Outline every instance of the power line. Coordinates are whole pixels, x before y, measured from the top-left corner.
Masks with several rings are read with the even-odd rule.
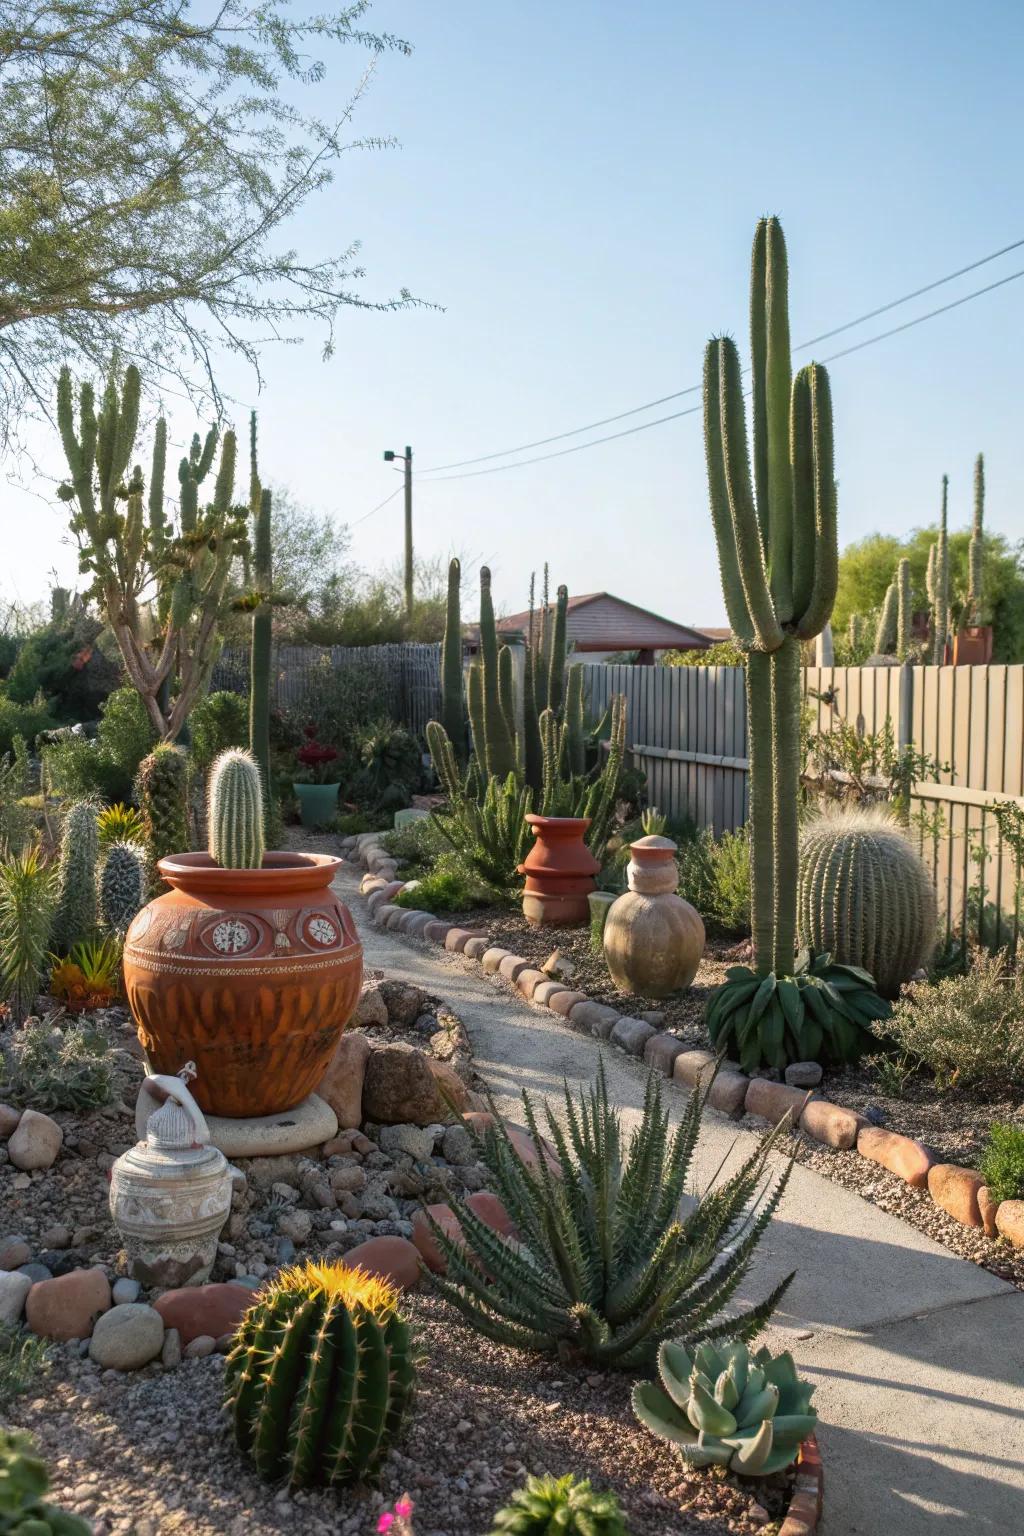
[[[956,308],[973,299],[988,293],[1024,276],[1024,268],[969,294],[927,313],[877,335],[843,349],[822,360],[824,362],[831,362],[909,329],[926,321]]]
[[[571,430],[504,450],[421,470],[421,474],[436,474],[439,479],[466,478],[441,473],[509,456],[571,437],[623,419],[700,390],[702,385],[696,384],[624,411]],[[794,351],[802,350],[855,327],[956,279],[1024,245],[1023,238],[938,279],[795,346]],[[827,362],[880,341],[986,293],[1021,275],[1016,273],[903,325],[887,331],[823,360]],[[686,411],[673,414],[631,430],[639,431],[695,412]],[[590,447],[627,435],[629,431],[609,435],[578,447]],[[524,466],[578,450],[574,448],[524,461]],[[515,463],[498,468],[516,468]],[[476,471],[477,475],[494,471]]]
[[[405,488],[403,485],[399,485],[385,498],[372,509],[361,517],[348,525],[350,529],[358,526],[367,520],[386,505]]]

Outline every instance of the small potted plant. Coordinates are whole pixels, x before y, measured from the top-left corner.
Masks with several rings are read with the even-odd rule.
[[[298,750],[296,755],[299,766],[293,779],[293,789],[299,803],[302,826],[309,828],[321,828],[328,824],[337,813],[339,790],[337,749],[317,741],[317,726],[310,724],[304,727],[305,742]]]

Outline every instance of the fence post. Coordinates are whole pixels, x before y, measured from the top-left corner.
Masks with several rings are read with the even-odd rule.
[[[900,756],[912,744],[913,734],[913,710],[914,670],[911,661],[905,661],[900,668],[900,691],[898,721],[898,736],[897,745]]]

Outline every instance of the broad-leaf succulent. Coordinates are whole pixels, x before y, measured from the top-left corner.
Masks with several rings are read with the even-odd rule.
[[[569,1474],[559,1478],[548,1475],[528,1478],[524,1486],[513,1494],[508,1504],[496,1513],[490,1536],[543,1536],[557,1532],[559,1536],[627,1536],[627,1530],[618,1501],[614,1493],[596,1493],[589,1482]]]

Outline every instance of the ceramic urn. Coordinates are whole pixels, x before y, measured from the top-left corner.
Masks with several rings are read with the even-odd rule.
[[[116,1161],[111,1172],[110,1210],[126,1249],[130,1276],[151,1287],[176,1287],[201,1284],[209,1278],[217,1251],[217,1240],[230,1212],[232,1191],[231,1169],[223,1154],[211,1145],[206,1120],[182,1077],[158,1075],[144,1079],[136,1109],[136,1126],[139,1142]]]
[[[678,871],[675,859],[676,843],[662,836],[646,836],[630,845],[631,858],[627,870],[628,889],[609,909],[604,928],[604,952],[611,976],[619,989],[642,997],[663,998],[690,986],[697,972],[705,942],[705,928],[698,912],[677,893]]]

